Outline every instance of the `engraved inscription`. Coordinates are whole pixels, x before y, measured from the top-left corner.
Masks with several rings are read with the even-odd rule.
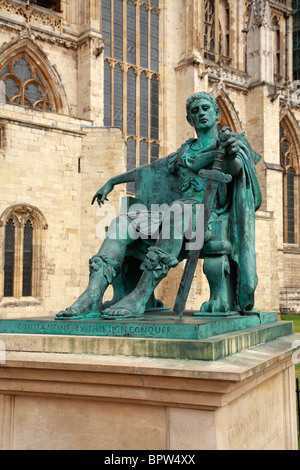
[[[24,333],[55,334],[67,334],[107,336],[142,337],[172,337],[175,332],[171,326],[161,325],[133,325],[104,323],[96,324],[78,323],[38,322],[18,322],[17,327],[18,331]]]

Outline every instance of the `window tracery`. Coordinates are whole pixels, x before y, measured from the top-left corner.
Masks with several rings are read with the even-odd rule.
[[[4,233],[2,239],[5,241],[2,248],[3,252],[3,286],[3,290],[2,294],[4,298],[11,297],[18,299],[25,297],[39,297],[40,292],[41,259],[42,235],[42,231],[48,227],[43,216],[35,207],[24,205],[16,205],[6,210],[2,215],[0,221],[0,226]]]
[[[299,221],[298,222],[297,199],[297,178],[298,170],[296,150],[291,136],[285,123],[282,121],[280,125],[280,163],[283,170],[283,180],[282,184],[283,186],[282,190],[283,194],[283,237],[284,243],[288,243],[293,244],[297,242],[297,228]]]
[[[204,54],[204,58],[218,63],[220,57],[229,58],[230,54],[230,12],[228,2],[226,1],[222,3],[218,0],[204,0],[204,37],[203,42]],[[220,8],[222,8],[222,23],[220,20]]]
[[[210,51],[205,53],[204,57],[211,60],[215,60],[215,55],[208,52],[215,52],[215,13],[214,2],[210,0],[205,0],[205,19],[204,46],[205,50]]]
[[[32,271],[33,249],[33,230],[32,221],[29,216],[25,218],[19,214],[13,214],[6,223],[5,228],[5,241],[4,264],[4,297],[27,297],[32,295]],[[18,267],[18,261],[22,261],[19,264],[19,270]]]
[[[158,158],[159,142],[159,14],[159,0],[148,1],[132,0],[102,0],[102,33],[105,40],[104,87],[104,126],[119,126],[127,141],[127,168],[130,169],[141,163],[153,161]]]
[[[25,53],[21,53],[9,60],[10,61],[0,68],[0,79],[4,84],[4,98],[7,103],[12,104],[16,104],[27,107],[51,112],[56,110],[54,101],[51,95],[51,92],[46,79],[35,63],[27,57]]]

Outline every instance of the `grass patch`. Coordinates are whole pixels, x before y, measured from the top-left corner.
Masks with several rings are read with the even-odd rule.
[[[293,321],[294,325],[294,333],[300,333],[300,315],[281,315],[281,319],[284,321]]]

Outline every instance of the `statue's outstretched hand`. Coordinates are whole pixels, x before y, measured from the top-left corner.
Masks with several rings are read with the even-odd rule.
[[[97,191],[92,200],[92,206],[94,203],[96,199],[99,206],[100,208],[105,201],[108,201],[107,196],[113,189],[113,184],[109,182],[106,183],[106,184]]]
[[[226,151],[226,157],[230,160],[234,159],[237,155],[239,151],[239,141],[233,133],[228,129],[224,131],[226,132],[221,132],[219,135],[220,140],[222,144]]]

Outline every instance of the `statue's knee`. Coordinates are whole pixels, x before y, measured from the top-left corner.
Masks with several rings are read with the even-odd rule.
[[[210,221],[208,228],[205,234],[205,244],[202,251],[202,255],[214,255],[231,254],[231,244],[229,234],[229,216],[230,215],[226,214],[219,217],[217,216]]]
[[[177,200],[170,204],[168,214],[169,218],[173,224],[178,224],[184,225],[185,228],[190,228],[191,224],[192,224],[193,212],[193,206],[192,204],[188,204],[185,202],[181,200]]]
[[[125,215],[121,215],[112,220],[112,221],[110,225],[107,230],[107,237],[111,239],[126,239],[128,231],[128,219]]]
[[[222,255],[218,256],[206,256],[204,260],[204,266],[203,264],[204,273],[206,274],[210,274],[210,273],[214,275],[217,273],[224,274],[230,274],[230,266],[229,259],[227,255]]]

